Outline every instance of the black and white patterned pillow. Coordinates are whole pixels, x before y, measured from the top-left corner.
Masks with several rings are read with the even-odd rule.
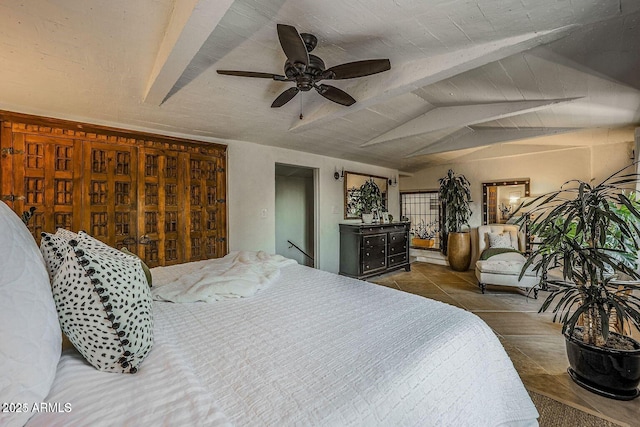
[[[46,256],[60,256],[60,265],[52,279],[52,288],[62,330],[85,359],[99,370],[110,372],[135,373],[153,346],[153,329],[152,300],[145,276],[137,260],[129,256],[114,256],[113,252],[95,247],[95,243],[79,236],[78,240],[55,239],[53,235],[43,233],[43,241],[48,249],[42,253]]]
[[[55,235],[63,238],[68,241],[71,240],[76,239],[78,238],[78,234],[69,230],[61,228],[57,228]]]
[[[136,255],[125,253],[117,249],[112,247],[93,237],[83,231],[79,231],[77,235],[77,240],[84,248],[102,255],[106,255],[117,258],[120,258],[139,261]]]
[[[66,250],[68,240],[57,233],[54,235],[46,233],[42,233],[42,237],[40,245],[40,250],[43,256],[46,269],[49,275],[50,281],[52,281],[55,274],[60,268],[62,264],[63,258],[61,251]]]

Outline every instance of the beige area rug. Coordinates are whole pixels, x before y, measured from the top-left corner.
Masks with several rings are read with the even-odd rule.
[[[540,415],[539,420],[539,427],[569,427],[573,426],[586,427],[629,427],[629,425],[612,419],[596,412],[580,406],[571,404],[563,403],[539,392],[535,392],[527,390]]]

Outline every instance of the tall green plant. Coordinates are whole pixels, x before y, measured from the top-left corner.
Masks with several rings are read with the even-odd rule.
[[[445,215],[445,222],[444,227],[446,232],[461,232],[463,227],[468,225],[468,221],[472,212],[470,208],[471,197],[470,184],[464,175],[456,175],[453,170],[449,169],[447,175],[439,180],[439,192],[441,202],[443,203]]]
[[[615,280],[615,273],[622,273],[634,279],[640,279],[637,262],[637,257],[640,250],[640,206],[635,196],[629,196],[625,193],[628,186],[639,182],[640,175],[633,173],[623,173],[628,167],[615,173],[596,186],[580,180],[567,181],[559,190],[542,195],[527,203],[522,207],[535,206],[530,212],[536,216],[529,224],[531,233],[541,238],[541,243],[528,259],[521,272],[521,277],[530,265],[541,276],[540,283],[543,287],[550,283],[557,289],[551,292],[540,308],[540,312],[546,311],[556,299],[554,321],[559,320],[563,325],[563,333],[572,334],[579,318],[583,318],[583,342],[603,347],[609,337],[609,318],[614,311],[621,326],[628,322],[640,329],[640,298],[629,293],[640,286],[626,282],[621,290]],[[556,268],[562,277],[554,278],[547,273]]]

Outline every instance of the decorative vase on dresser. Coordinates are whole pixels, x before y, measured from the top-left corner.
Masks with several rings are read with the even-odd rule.
[[[409,223],[392,223],[388,224],[340,224],[340,274],[347,276],[362,279],[402,268],[410,272],[409,255]]]

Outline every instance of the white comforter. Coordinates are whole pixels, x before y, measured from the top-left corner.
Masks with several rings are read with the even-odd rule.
[[[436,301],[297,265],[283,267],[277,281],[251,298],[227,299],[211,304],[190,304],[154,303],[157,343],[172,343],[169,354],[176,358],[175,365],[156,361],[166,350],[158,344],[135,376],[98,373],[113,379],[108,383],[96,381],[96,371],[87,366],[76,366],[72,374],[61,364],[50,400],[72,402],[74,410],[55,419],[66,420],[65,425],[86,425],[82,418],[76,419],[80,412],[100,411],[104,425],[150,425],[143,416],[154,416],[166,425],[209,425],[228,420],[236,426],[273,426],[294,425],[345,426],[404,425],[427,426],[465,426],[536,425],[537,413],[506,353],[490,328],[475,315]],[[129,397],[113,398],[113,390],[128,390],[133,379],[145,382],[134,386],[139,394],[137,401],[129,402]],[[179,265],[171,268],[178,277],[189,274],[195,265]],[[176,408],[184,416],[198,419],[194,422],[175,423],[173,412]],[[35,425],[51,425],[46,418],[32,420]],[[153,374],[166,368],[163,376]],[[132,404],[137,411],[127,413]],[[174,392],[184,386],[185,392]],[[182,377],[187,384],[178,384]],[[185,408],[194,408],[190,415]]]
[[[55,380],[44,406],[35,411],[31,408],[33,415],[27,424],[28,427],[48,427],[125,426],[137,427],[150,426],[195,426],[224,427],[232,425],[218,408],[213,398],[184,359],[180,348],[168,341],[169,335],[156,326],[154,347],[137,374],[121,374],[99,371],[89,365],[74,348],[63,351],[58,367]]]
[[[238,251],[230,253],[221,259],[213,261],[209,260],[192,263],[188,271],[183,275],[174,275],[176,269],[171,267],[161,267],[154,269],[153,275],[155,287],[152,288],[152,295],[155,300],[183,303],[192,302],[210,302],[228,298],[238,298],[251,296],[277,279],[280,273],[280,268],[288,265],[295,264],[295,260],[285,258],[280,255],[274,255],[263,252]]]

